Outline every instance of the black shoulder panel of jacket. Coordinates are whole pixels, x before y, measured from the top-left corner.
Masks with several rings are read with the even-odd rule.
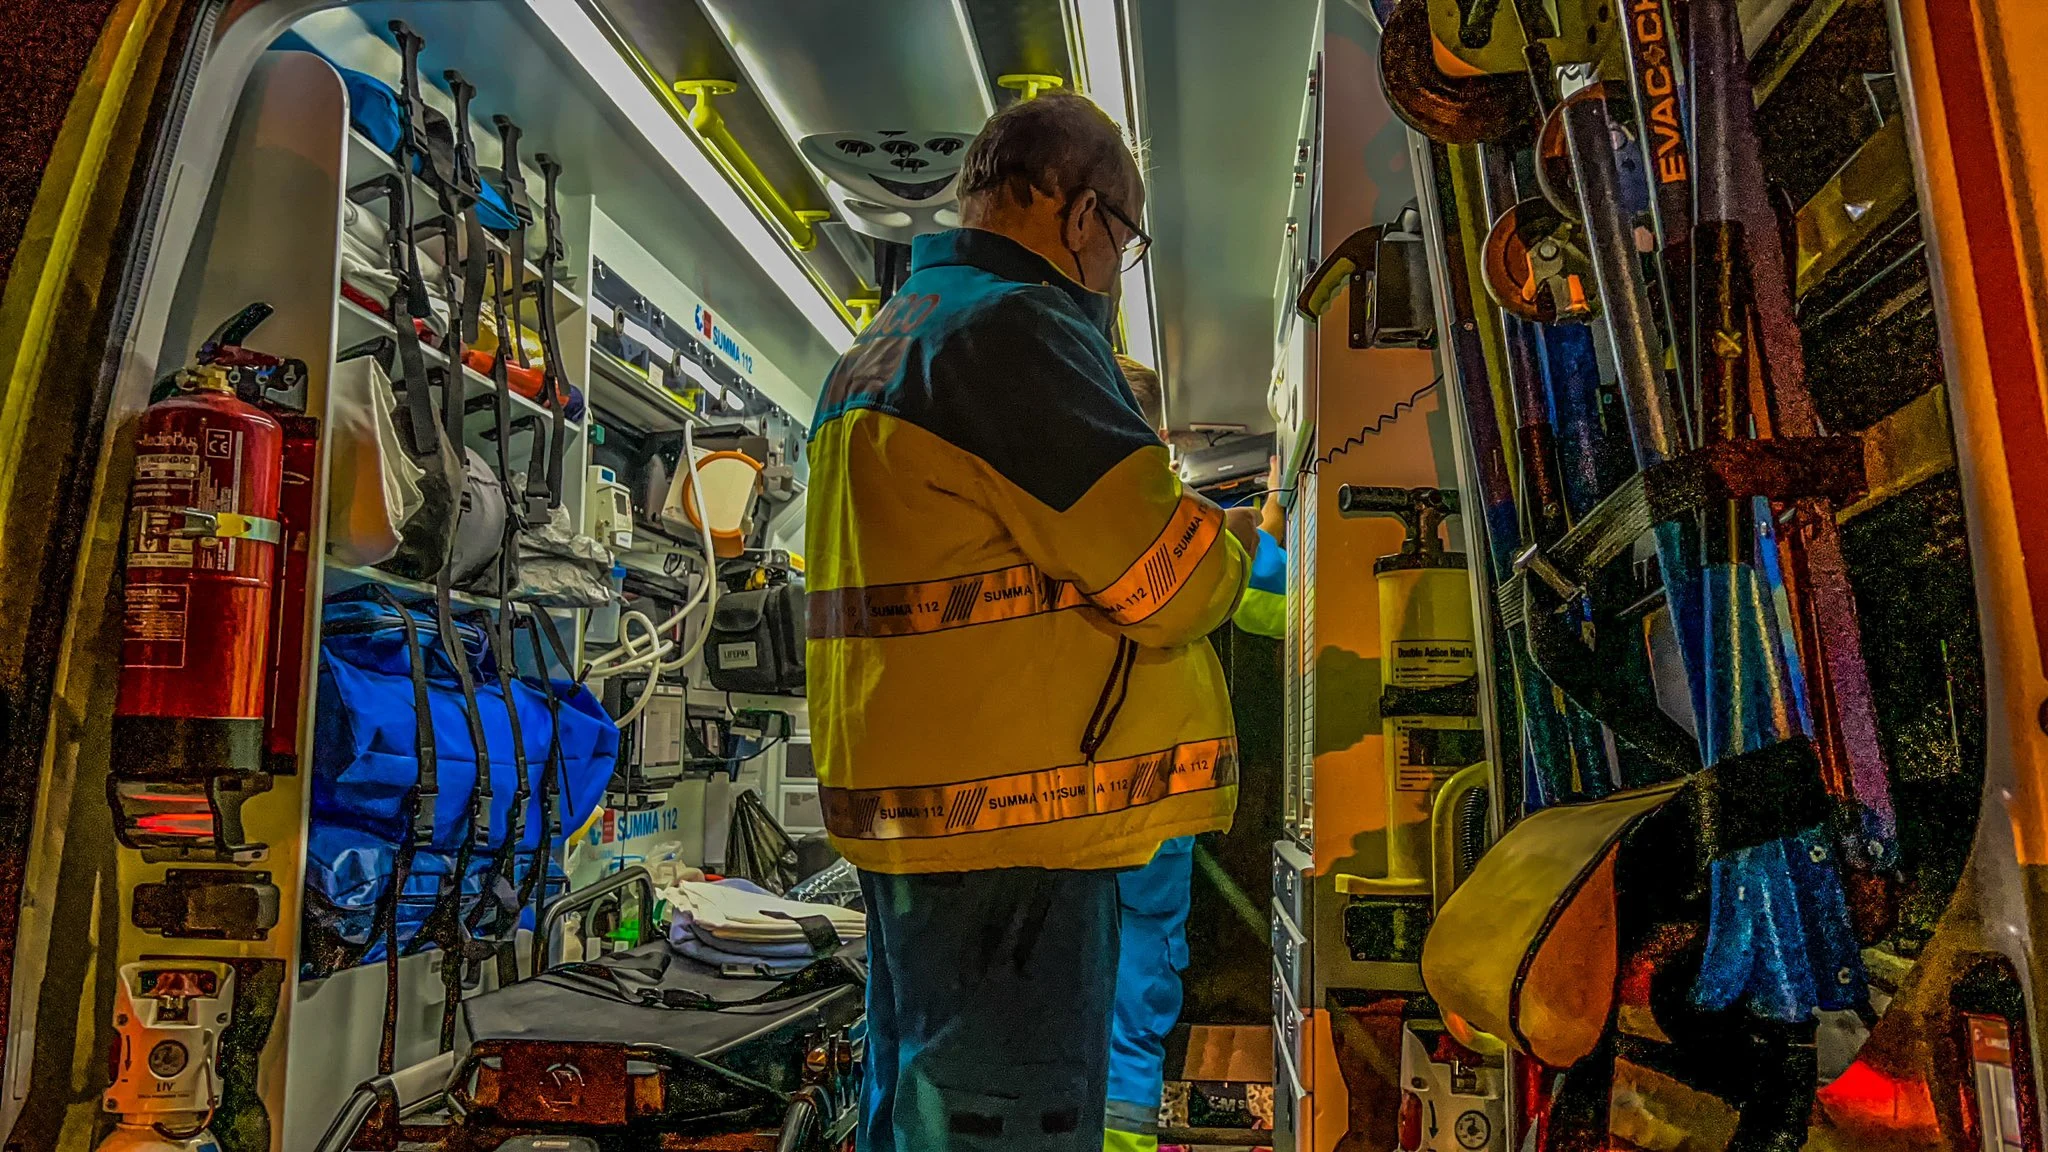
[[[841,359],[821,392],[812,433],[852,409],[873,409],[916,424],[978,458],[1056,512],[1068,509],[1106,473],[1134,451],[1158,444],[1117,366],[1108,343],[1066,293],[1054,285],[1014,281],[974,267],[954,264],[919,270]]]
[[[999,474],[1056,511],[1066,511],[1106,473],[1133,452],[1157,444],[1116,364],[1108,345],[1056,287],[1021,284],[989,299],[966,315],[935,348],[928,365],[933,390],[928,429],[985,461]]]

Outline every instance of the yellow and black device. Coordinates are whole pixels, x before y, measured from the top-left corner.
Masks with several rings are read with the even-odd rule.
[[[1349,347],[1354,349],[1387,348],[1435,348],[1437,341],[1436,312],[1418,208],[1411,202],[1393,222],[1358,229],[1331,251],[1305,280],[1294,305],[1305,319],[1318,320],[1330,310],[1338,294],[1349,288]]]
[[[1428,918],[1458,879],[1460,842],[1485,831],[1466,827],[1483,816],[1488,773],[1478,706],[1478,658],[1465,554],[1444,548],[1442,522],[1459,511],[1457,492],[1438,489],[1346,485],[1339,492],[1339,512],[1345,516],[1400,517],[1407,529],[1401,550],[1376,560],[1383,685],[1378,708],[1385,746],[1388,813],[1386,868],[1384,876],[1339,875],[1336,890],[1355,898],[1346,915],[1347,936],[1359,959],[1416,962]]]

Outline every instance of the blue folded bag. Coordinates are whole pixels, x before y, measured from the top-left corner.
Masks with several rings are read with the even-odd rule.
[[[272,44],[273,50],[303,51],[321,56],[335,69],[342,79],[348,98],[351,125],[382,152],[395,156],[402,139],[402,116],[400,96],[391,85],[369,74],[344,67],[322,53],[296,32],[287,32]],[[475,210],[477,219],[484,228],[496,232],[508,232],[520,227],[520,221],[498,188],[486,182],[481,186]],[[415,160],[414,169],[419,172],[420,162]]]
[[[410,831],[406,798],[420,784],[414,660],[422,661],[436,773],[431,839],[412,851],[395,912],[401,954],[435,944],[420,934],[435,909],[454,896],[453,873],[471,829],[471,809],[479,772],[467,701],[435,621],[432,602],[403,606],[413,625],[411,643],[398,608],[360,590],[332,599],[325,612],[306,874],[310,974],[383,958],[386,940],[373,926]],[[475,925],[487,896],[527,924],[530,875],[545,828],[549,869],[543,895],[562,884],[555,855],[600,803],[618,748],[618,729],[591,691],[577,683],[509,675],[510,705],[488,637],[481,627],[466,621],[455,624],[460,658],[470,671],[491,784],[487,829],[473,840],[456,909],[463,923]],[[527,798],[512,841],[521,751],[524,755]]]

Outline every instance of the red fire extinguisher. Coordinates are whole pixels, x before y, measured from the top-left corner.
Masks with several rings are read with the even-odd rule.
[[[133,779],[196,781],[263,771],[274,589],[278,578],[284,435],[279,420],[237,397],[229,369],[209,365],[185,376],[187,389],[150,407],[143,417],[129,507],[121,675],[113,730],[116,773]],[[184,819],[212,821],[193,811]]]

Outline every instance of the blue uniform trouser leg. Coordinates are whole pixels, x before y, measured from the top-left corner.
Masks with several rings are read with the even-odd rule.
[[[1162,1091],[1166,1039],[1179,1018],[1183,994],[1181,975],[1188,963],[1185,929],[1189,909],[1193,840],[1185,837],[1165,842],[1147,867],[1118,875],[1120,950],[1111,1034],[1107,1118],[1113,1149],[1153,1148]]]
[[[1102,1147],[1111,1009],[1117,974],[1117,877],[1111,872],[1006,869],[906,876],[860,873],[870,927],[866,1073],[857,1145],[861,1152],[1096,1152]]]

